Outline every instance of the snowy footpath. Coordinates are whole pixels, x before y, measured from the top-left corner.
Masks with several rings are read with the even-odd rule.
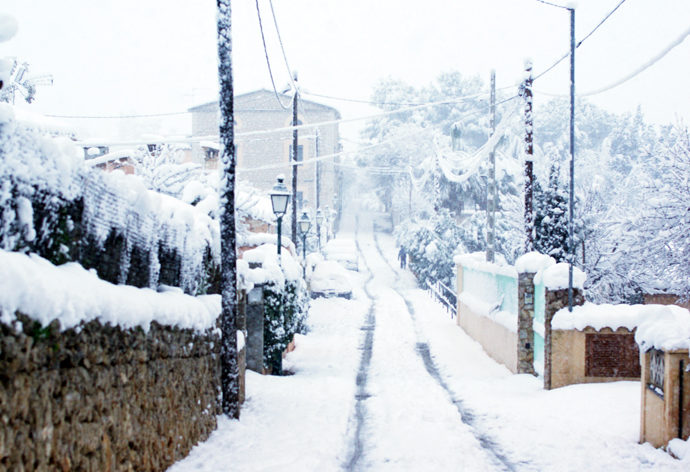
[[[360,256],[360,272],[350,272],[355,293],[352,300],[320,299],[312,301],[309,316],[310,333],[297,338],[297,349],[288,355],[285,365],[294,375],[274,378],[247,371],[247,399],[238,422],[220,416],[218,428],[206,442],[195,447],[187,458],[170,467],[169,472],[206,471],[328,471],[351,470],[430,471],[441,470],[478,471],[690,471],[689,461],[677,461],[662,451],[637,443],[639,432],[640,386],[638,382],[577,385],[544,392],[541,380],[528,375],[515,375],[489,358],[425,292],[417,288],[415,277],[395,265],[397,251],[390,236],[372,232],[372,219],[361,217],[348,236],[356,240]]]

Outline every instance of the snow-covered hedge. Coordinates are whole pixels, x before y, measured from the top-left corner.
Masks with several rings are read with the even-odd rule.
[[[87,168],[78,149],[67,138],[51,138],[13,118],[13,108],[2,104],[0,118],[0,249],[37,254],[56,264],[74,261],[89,269],[95,269],[100,278],[110,282],[155,288],[161,285],[178,286],[188,294],[213,293],[217,280],[219,257],[219,224],[202,212],[176,199],[147,190],[140,179],[117,172],[109,174]]]
[[[302,275],[301,267],[288,251],[283,251],[279,262],[276,244],[264,244],[256,248],[245,252],[238,264],[239,271],[244,288],[249,290],[255,285],[263,284],[264,314],[264,367],[278,375],[282,373],[282,354],[292,340],[295,334],[303,334],[307,331],[305,326],[308,304],[308,294]],[[250,269],[250,265],[257,267]]]

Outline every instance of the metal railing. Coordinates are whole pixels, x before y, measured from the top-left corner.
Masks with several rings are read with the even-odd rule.
[[[456,292],[441,282],[437,281],[432,283],[428,279],[426,283],[430,296],[435,300],[443,305],[447,312],[451,313],[451,320],[457,315],[457,296]]]

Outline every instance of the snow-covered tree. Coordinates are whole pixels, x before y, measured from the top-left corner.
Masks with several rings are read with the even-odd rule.
[[[136,174],[142,178],[145,184],[149,189],[178,198],[182,196],[185,187],[189,182],[201,179],[202,169],[200,165],[195,163],[181,163],[184,150],[181,146],[167,144],[151,144],[137,149],[134,158],[136,165]]]
[[[569,196],[559,181],[560,173],[560,167],[558,161],[553,161],[549,175],[548,182],[544,187],[538,178],[535,183],[533,196],[534,200],[534,249],[540,253],[552,256],[558,262],[563,262],[567,260],[568,248],[568,204]]]

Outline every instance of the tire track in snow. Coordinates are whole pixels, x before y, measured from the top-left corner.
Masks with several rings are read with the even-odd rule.
[[[373,349],[373,339],[376,326],[375,307],[374,298],[369,290],[368,285],[373,279],[374,275],[367,263],[359,243],[358,230],[359,232],[359,220],[357,218],[355,228],[355,243],[358,251],[361,256],[360,259],[369,274],[369,276],[364,284],[364,290],[370,301],[370,306],[364,322],[360,329],[366,333],[362,347],[362,355],[356,379],[357,390],[355,396],[355,403],[354,420],[356,425],[352,445],[352,451],[350,456],[344,466],[346,470],[351,471],[355,470],[363,454],[363,440],[362,436],[366,413],[366,406],[364,402],[371,396],[366,391],[369,370]]]
[[[488,435],[479,430],[477,421],[474,412],[466,406],[461,398],[457,398],[455,394],[442,376],[430,352],[428,340],[424,339],[420,329],[413,304],[397,286],[400,279],[399,274],[382,251],[377,233],[373,232],[376,249],[380,257],[395,275],[396,285],[391,287],[404,301],[408,312],[413,322],[416,339],[416,352],[420,357],[427,372],[447,394],[451,403],[456,407],[463,423],[467,425],[483,449],[487,451],[496,464],[499,470],[516,472],[516,465],[506,455],[495,441]],[[527,462],[520,462],[519,465],[527,465]]]

